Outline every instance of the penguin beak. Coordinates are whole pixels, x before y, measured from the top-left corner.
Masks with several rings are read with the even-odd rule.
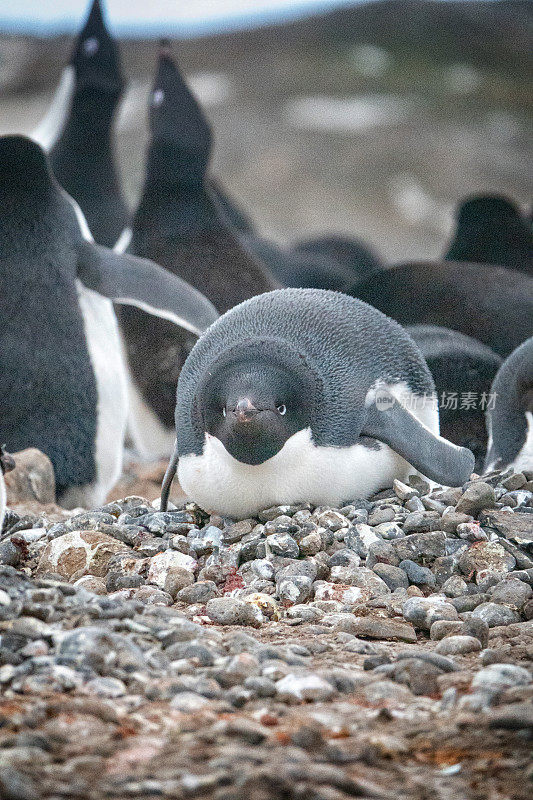
[[[239,400],[234,410],[234,414],[235,414],[238,422],[246,423],[251,421],[258,412],[258,410],[247,397]]]

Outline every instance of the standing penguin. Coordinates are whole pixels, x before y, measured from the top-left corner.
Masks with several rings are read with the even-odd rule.
[[[3,524],[5,516],[6,506],[6,491],[4,479],[4,474],[9,471],[15,468],[15,462],[11,455],[5,451],[2,445],[0,445],[0,535],[2,532]]]
[[[515,205],[503,196],[480,195],[471,198],[462,203],[458,209],[455,233],[444,258],[448,261],[473,262],[500,265],[533,275],[533,231],[529,222]]]
[[[467,480],[475,463],[471,453],[440,438],[437,405],[432,377],[416,345],[399,325],[364,303],[340,293],[310,289],[283,289],[250,299],[225,314],[198,341],[182,369],[178,385],[176,415],[177,446],[165,478],[162,495],[163,507],[177,463],[180,483],[185,492],[203,508],[236,518],[248,517],[269,506],[305,502],[332,505],[367,496],[392,484],[393,478],[405,479],[414,467],[429,478],[454,486]]]
[[[449,262],[420,263],[394,266],[373,275],[351,288],[349,293],[374,306],[403,325],[420,324],[438,325],[458,331],[479,341],[504,358],[533,333],[533,278],[505,267]]]
[[[489,441],[484,472],[511,467],[516,471],[533,471],[533,337],[530,337],[505,360],[498,372],[492,386],[486,416]]]
[[[445,438],[459,445],[467,447],[473,452],[476,459],[476,472],[482,468],[486,450],[485,405],[482,398],[487,396],[497,371],[503,359],[487,347],[471,337],[446,328],[430,325],[413,325],[405,328],[419,348],[426,361],[435,382],[439,403],[440,431]]]
[[[133,304],[184,327],[198,335],[218,316],[214,308],[199,292],[151,262],[116,253],[94,244],[81,210],[56,182],[44,153],[36,143],[19,135],[0,138],[0,350],[0,417],[3,435],[10,450],[20,450],[33,445],[47,454],[53,463],[59,501],[67,506],[100,504],[120,473],[127,412],[127,384],[119,334],[111,298],[123,304]]]
[[[211,131],[208,123],[171,57],[167,45],[162,45],[150,105],[150,141],[147,157],[146,177],[141,200],[133,221],[128,252],[155,260],[170,272],[183,278],[201,290],[221,313],[250,296],[273,289],[278,285],[263,267],[250,256],[226,222],[212,198],[206,176],[211,150]],[[173,420],[177,379],[181,368],[195,340],[167,322],[158,321],[147,330],[145,315],[137,309],[121,309],[119,319],[127,354],[131,378],[131,407],[130,432],[137,450],[145,457],[168,456],[174,446]]]
[[[122,194],[115,164],[112,138],[115,113],[124,87],[118,48],[105,25],[100,0],[94,0],[87,20],[76,40],[69,63],[63,72],[56,95],[46,117],[32,136],[49,153],[53,170],[60,184],[80,205],[96,242],[110,247],[114,245],[129,220],[129,212]]]

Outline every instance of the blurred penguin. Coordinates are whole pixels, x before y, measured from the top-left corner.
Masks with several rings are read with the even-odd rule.
[[[135,255],[150,258],[195,286],[208,297],[220,313],[254,295],[277,288],[278,284],[265,267],[246,250],[214,199],[207,174],[212,146],[211,128],[195,98],[190,91],[171,55],[168,43],[164,41],[160,47],[156,78],[150,100],[150,141],[147,154],[146,174],[141,200],[132,222],[132,228],[117,246]],[[175,397],[178,374],[196,339],[164,320],[155,320],[148,328],[145,314],[138,309],[122,308],[119,317],[128,359],[131,379],[130,394],[131,400],[130,431],[135,447],[144,458],[167,456],[173,447]]]
[[[490,349],[473,338],[443,327],[428,325],[413,325],[405,328],[421,350],[435,382],[439,405],[440,427],[441,435],[458,445],[467,447],[475,454],[477,471],[481,470],[486,451],[487,436],[485,425],[485,410],[492,383],[503,359]]]
[[[470,262],[500,265],[533,275],[533,231],[530,223],[515,205],[505,197],[497,195],[477,195],[463,202],[458,209],[455,233],[444,258],[448,261]]]
[[[424,324],[438,325],[458,331],[479,341],[501,356],[506,357],[522,342],[533,334],[533,277],[505,267],[488,265],[442,261],[400,264],[374,274],[350,289],[349,293],[374,306],[403,325]]]
[[[31,137],[49,152],[53,171],[63,188],[77,201],[83,212],[95,241],[106,246],[113,246],[128,222],[129,212],[122,194],[115,164],[112,139],[115,114],[124,86],[118,49],[105,24],[100,0],[94,0],[86,22],[76,40],[68,66],[64,70],[54,99],[46,117]]]
[[[524,471],[533,472],[533,336],[513,352],[505,361],[499,370],[493,383],[491,391],[491,402],[487,409],[487,427],[489,435],[489,443],[485,465],[486,472],[496,469],[504,469],[511,467],[516,471]]]

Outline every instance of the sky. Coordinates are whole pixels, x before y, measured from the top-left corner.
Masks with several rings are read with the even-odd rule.
[[[365,0],[191,0],[117,0],[104,0],[107,19],[111,29],[118,33],[146,34],[147,30],[156,34],[170,31],[194,34],[271,21],[303,15],[311,11],[319,11],[358,3]],[[5,31],[30,32],[44,35],[77,30],[90,5],[90,0],[16,0],[12,3],[0,2],[0,29]]]
[[[139,36],[169,34],[186,36],[279,21],[341,6],[354,5],[366,0],[103,0],[111,30],[117,33]],[[91,0],[15,0],[11,2],[0,0],[0,30],[41,35],[51,35],[59,33],[72,33],[78,29],[87,12]]]

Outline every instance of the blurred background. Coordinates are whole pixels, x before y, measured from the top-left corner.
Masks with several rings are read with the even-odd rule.
[[[533,5],[529,0],[456,1],[436,0],[383,0],[376,2],[345,0],[200,0],[187,4],[170,0],[104,0],[108,26],[121,43],[124,72],[129,81],[117,126],[117,154],[129,200],[134,206],[143,178],[147,96],[154,72],[157,37],[168,36],[173,40],[173,51],[215,128],[215,156],[212,171],[255,220],[258,231],[282,243],[316,232],[338,232],[361,236],[388,260],[431,258],[441,255],[450,232],[453,209],[461,198],[475,192],[501,192],[528,206],[532,197]],[[17,0],[0,6],[0,132],[31,132],[44,114],[70,50],[72,38],[84,22],[90,4],[84,0]]]

